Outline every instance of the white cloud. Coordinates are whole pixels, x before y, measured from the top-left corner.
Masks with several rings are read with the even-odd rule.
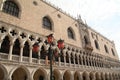
[[[102,20],[106,19],[111,16],[115,14],[116,13],[120,13],[120,4],[119,6],[120,2],[119,1],[119,5],[117,0],[81,0],[80,5],[81,3],[80,7],[81,11],[81,15],[86,19],[89,21],[90,20],[94,21],[98,20]]]

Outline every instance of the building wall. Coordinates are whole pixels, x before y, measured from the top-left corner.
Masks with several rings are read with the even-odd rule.
[[[89,31],[88,29],[90,35],[90,39],[93,47],[93,52],[101,54],[105,56],[107,56],[115,59],[119,59],[118,56],[117,51],[116,51],[114,42],[109,40],[94,30],[90,28],[89,27]],[[99,45],[99,49],[96,49],[94,41],[96,40],[97,41]],[[104,46],[105,45],[106,45],[108,49],[108,53],[106,53]],[[113,49],[113,50],[115,54],[114,56],[111,50],[111,49]]]
[[[37,0],[33,5],[33,0],[14,0],[19,6],[21,11],[19,12],[21,13],[18,18],[2,12],[2,8],[3,2],[4,0],[0,0],[0,5],[1,9],[0,14],[0,80],[38,80],[41,76],[45,78],[41,80],[49,80],[50,72],[50,62],[48,59],[48,54],[52,54],[48,50],[51,49],[50,45],[46,43],[46,38],[45,36],[51,33],[54,33],[55,41],[56,41],[60,38],[64,39],[65,41],[65,46],[63,50],[61,51],[58,49],[57,44],[53,45],[52,46],[52,50],[56,51],[61,53],[61,56],[56,57],[57,59],[58,60],[54,60],[52,65],[53,67],[53,74],[55,78],[55,80],[119,80],[120,78],[120,68],[119,70],[120,65],[114,44],[110,41],[90,28],[88,28],[86,24],[82,23],[82,27],[77,20],[62,12],[55,8],[49,4],[43,1],[39,1]],[[51,20],[53,25],[53,30],[48,30],[42,27],[42,20],[44,16],[48,16]],[[82,44],[84,43],[83,39],[84,35],[87,35],[87,37],[90,37],[90,49],[92,50],[91,46],[93,47],[93,51],[91,52],[85,50]],[[75,39],[69,39],[67,34],[67,30],[70,26],[73,30],[75,35]],[[104,43],[108,46],[108,49],[113,48],[113,49],[116,53],[114,57],[110,51],[109,50],[109,54],[105,53],[103,46]],[[33,46],[36,41],[38,41],[39,38],[40,40],[37,54],[33,50],[34,46]],[[95,48],[94,41],[96,38],[99,43],[100,49],[98,50]],[[98,35],[93,39],[91,35],[91,32]],[[31,40],[29,36],[34,35],[34,40]],[[24,36],[21,35],[24,34]]]
[[[45,36],[51,33],[54,33],[55,40],[56,38],[57,40],[61,38],[65,40],[65,42],[76,46],[81,47],[81,43],[78,29],[78,22],[77,24],[76,20],[61,12],[57,9],[44,2],[39,0],[40,1],[36,1],[37,3],[37,5],[34,5],[33,2],[35,0],[24,1],[26,0],[16,0],[16,2],[21,6],[19,6],[21,10],[21,15],[20,13],[19,18],[17,18],[3,12],[0,12],[0,20],[4,21],[8,23],[10,23],[14,25],[19,26],[23,28],[40,34]],[[42,19],[44,16],[48,16],[51,20],[53,23],[53,30],[51,31],[43,28],[42,23]],[[68,38],[67,33],[67,28],[70,27],[73,29],[73,30],[75,34],[75,40],[71,39]],[[60,15],[60,18],[57,16]]]

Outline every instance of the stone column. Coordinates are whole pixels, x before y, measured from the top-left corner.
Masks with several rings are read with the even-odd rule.
[[[23,54],[23,50],[24,44],[21,44],[20,47],[20,60],[18,61],[22,62]]]
[[[73,55],[73,60],[74,66],[76,66],[75,61],[75,55]]]
[[[77,58],[77,59],[79,67],[80,67],[80,60],[78,55]]]
[[[90,56],[90,60],[91,66],[93,66],[92,62],[92,58]]]
[[[38,64],[40,64],[40,57],[41,55],[40,54],[41,48],[38,53]]]
[[[66,66],[66,50],[64,48],[63,52],[64,62],[64,66]]]
[[[49,64],[48,61],[48,55],[46,55],[45,58],[45,64],[48,65]]]
[[[83,59],[80,55],[81,59],[81,65],[83,65]]]
[[[8,58],[10,60],[12,60],[12,52],[14,43],[12,41],[10,44],[10,48]]]
[[[1,50],[1,45],[3,41],[4,40],[0,40],[0,48]]]
[[[61,57],[59,55],[58,60],[59,66],[61,66]]]
[[[29,62],[32,63],[32,48],[33,48],[31,44],[30,46],[30,53],[29,58]]]
[[[64,66],[66,66],[66,55],[63,55],[64,59]]]
[[[89,57],[87,57],[87,62],[89,67],[90,66],[89,59]]]
[[[96,67],[96,63],[95,59],[93,60],[94,66],[95,67]]]
[[[71,57],[69,55],[69,63],[71,67]]]
[[[0,9],[2,11],[4,3],[6,0],[2,0],[2,4],[1,2],[0,6],[1,4]]]

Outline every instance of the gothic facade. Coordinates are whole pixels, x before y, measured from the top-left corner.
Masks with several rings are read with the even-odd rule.
[[[54,34],[54,41],[52,47],[53,50],[57,50],[58,51],[60,55],[54,57],[52,67],[53,65],[53,74],[54,80],[120,80],[120,63],[117,52],[115,48],[115,45],[113,41],[111,41],[96,31],[91,28],[85,23],[84,23],[80,17],[76,18],[71,17],[71,16],[60,9],[54,6],[46,1],[42,0],[0,0],[0,80],[50,80],[50,69],[49,54],[48,50],[50,46],[50,45],[46,43],[46,36],[52,33]],[[60,38],[65,40],[65,45],[64,49],[60,50],[57,46],[57,42]],[[37,42],[39,46],[39,50],[36,54],[33,50],[33,45]]]

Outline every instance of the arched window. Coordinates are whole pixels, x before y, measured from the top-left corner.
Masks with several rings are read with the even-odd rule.
[[[3,12],[4,12],[17,17],[19,16],[19,12],[20,12],[18,5],[14,2],[10,0],[8,0],[4,2],[3,9],[2,8]]]
[[[75,63],[78,64],[78,61],[77,54],[75,54]]]
[[[61,53],[60,58],[61,58],[61,62],[64,62],[64,55],[65,54]]]
[[[3,39],[3,43],[2,41],[0,52],[7,53],[8,54],[9,53],[10,45],[10,41],[8,36],[7,36]]]
[[[108,53],[109,53],[108,50],[107,46],[105,45],[104,44],[105,52]]]
[[[67,52],[66,53],[66,63],[69,63],[69,56]]]
[[[82,60],[80,54],[79,57],[79,64],[82,65]]]
[[[47,16],[43,17],[43,27],[49,30],[52,30],[52,24],[51,20],[47,17],[45,17]]]
[[[74,62],[73,58],[74,60],[73,55],[72,52],[70,58],[71,56],[71,63],[74,64]]]
[[[113,56],[115,56],[115,53],[113,49],[111,49]]]
[[[12,53],[15,55],[20,55],[20,43],[18,39],[17,38],[14,44]]]
[[[96,40],[94,41],[96,49],[99,49],[99,45],[97,41]]]
[[[41,47],[40,55],[40,59],[45,59],[47,55],[50,55],[48,54],[47,53],[44,46]],[[48,59],[49,59],[49,58],[48,57]]]
[[[68,36],[69,38],[74,39],[75,39],[75,36],[71,28],[68,28],[67,30]]]
[[[23,56],[25,56],[29,57],[30,49],[29,43],[26,41],[24,45],[23,52]]]
[[[88,41],[88,40],[87,36],[84,36],[84,41],[86,46],[89,42]]]

